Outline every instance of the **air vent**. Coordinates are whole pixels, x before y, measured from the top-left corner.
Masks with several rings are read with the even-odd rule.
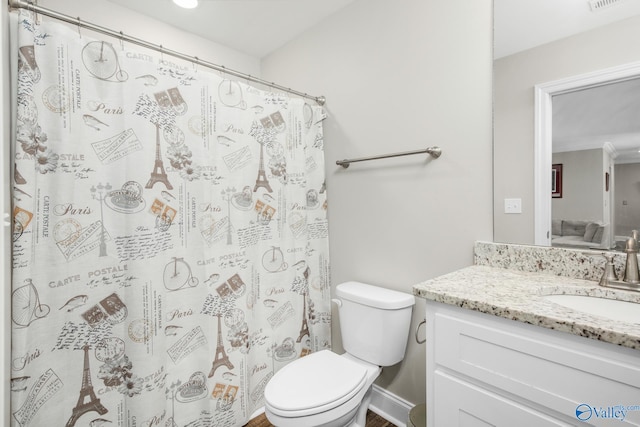
[[[625,0],[589,0],[589,1],[592,13],[593,12],[608,8],[614,6],[623,2]]]

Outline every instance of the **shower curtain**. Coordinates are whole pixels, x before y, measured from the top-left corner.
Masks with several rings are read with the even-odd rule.
[[[92,34],[54,21],[35,22],[31,13],[23,11],[17,16],[15,128],[13,147],[13,196],[11,420],[13,426],[184,426],[219,427],[242,426],[263,403],[263,389],[277,370],[296,358],[330,346],[329,270],[322,128],[324,110],[284,94],[261,90],[225,76],[160,54],[132,50],[118,39],[92,38]]]

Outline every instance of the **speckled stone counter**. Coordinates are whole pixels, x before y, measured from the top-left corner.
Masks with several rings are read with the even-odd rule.
[[[542,327],[566,332],[585,337],[640,350],[640,304],[637,324],[617,321],[571,309],[547,300],[543,296],[562,294],[585,295],[616,299],[640,303],[640,293],[609,289],[598,286],[598,280],[602,272],[604,262],[596,251],[592,256],[584,251],[477,242],[475,248],[476,265],[417,284],[413,287],[414,295],[430,300],[481,312]]]

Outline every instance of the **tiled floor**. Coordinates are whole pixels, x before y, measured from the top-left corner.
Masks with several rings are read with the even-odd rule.
[[[366,427],[396,427],[395,425],[389,422],[371,411],[368,411],[367,416]],[[245,427],[274,427],[269,422],[264,414],[263,414],[256,418],[255,418],[245,425]]]

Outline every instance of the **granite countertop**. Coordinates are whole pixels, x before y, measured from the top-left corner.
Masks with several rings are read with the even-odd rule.
[[[474,265],[413,286],[414,295],[430,300],[481,312],[542,327],[566,332],[585,337],[640,350],[640,304],[637,324],[613,320],[568,308],[545,299],[545,295],[567,294],[596,296],[640,303],[640,293],[599,287],[597,282],[545,274],[517,271],[494,267]]]

